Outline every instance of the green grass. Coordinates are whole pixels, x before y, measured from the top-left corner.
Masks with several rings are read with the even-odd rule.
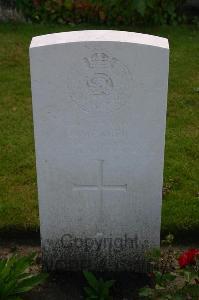
[[[0,24],[0,157],[0,230],[4,232],[11,229],[20,230],[34,230],[39,228],[35,164],[31,102],[28,49],[32,36],[53,32],[91,28],[95,27],[83,25],[74,27],[39,25],[7,24]],[[170,68],[166,146],[164,180],[164,189],[165,193],[163,201],[162,222],[162,233],[173,232],[178,238],[196,236],[199,231],[199,190],[198,185],[199,165],[198,161],[199,151],[198,143],[199,137],[199,106],[199,77],[198,73],[199,59],[199,33],[195,27],[162,27],[158,28],[117,28],[148,33],[168,37],[170,42]]]

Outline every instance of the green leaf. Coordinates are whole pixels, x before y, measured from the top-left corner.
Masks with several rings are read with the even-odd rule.
[[[162,273],[158,271],[156,271],[154,272],[155,276],[155,280],[157,284],[161,284],[162,282]]]
[[[3,270],[6,264],[6,260],[3,260],[3,258],[0,262],[0,276],[1,274],[1,273]]]
[[[163,280],[170,281],[174,281],[175,280],[177,276],[173,273],[167,273],[162,276]]]
[[[29,256],[25,256],[17,259],[17,256],[16,259],[17,261],[15,263],[15,269],[16,273],[21,273],[23,272],[29,267],[33,264],[36,254],[34,253],[30,254]]]
[[[172,295],[173,298],[171,299],[176,300],[184,300],[184,297],[181,295]]]
[[[28,256],[20,257],[14,255],[5,260],[0,260],[0,300],[8,300],[21,299],[17,294],[23,293],[30,290],[37,285],[43,282],[47,278],[48,274],[42,274],[32,275],[28,273],[28,270],[34,261],[35,255],[34,253]]]
[[[87,281],[91,287],[95,290],[97,290],[98,284],[98,282],[96,278],[93,274],[92,272],[84,271],[83,272],[83,273]]]
[[[97,279],[92,273],[93,272],[84,271],[83,273],[86,279],[89,284],[89,287],[85,287],[84,290],[87,295],[87,300],[95,299],[100,300],[109,300],[111,299],[110,294],[110,289],[113,285],[115,281],[114,280],[104,281],[103,278],[101,278]]]
[[[1,296],[3,299],[8,297],[8,296],[13,294],[15,290],[15,288],[17,284],[16,280],[10,280],[8,281],[4,281],[2,285],[1,283],[1,293],[0,291]]]
[[[139,292],[139,296],[142,297],[148,297],[153,295],[153,289],[146,287],[142,288],[141,288]]]
[[[89,297],[89,295],[93,295],[95,291],[90,287],[84,287],[85,294],[86,293]]]
[[[29,276],[29,277],[22,280],[21,281],[18,285],[15,292],[18,293],[22,293],[30,291],[32,288],[42,283],[47,279],[48,275],[49,274],[42,273],[44,274],[33,275]]]
[[[112,287],[114,285],[115,281],[116,280],[112,280],[105,282],[105,284],[108,289]]]
[[[189,283],[191,279],[191,272],[189,271],[184,271],[184,276],[186,281]]]
[[[155,289],[160,290],[164,290],[165,288],[158,284],[156,284],[155,287]]]

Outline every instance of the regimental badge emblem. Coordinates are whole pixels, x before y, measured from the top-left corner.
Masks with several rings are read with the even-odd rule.
[[[82,58],[78,65],[78,70],[75,70],[76,74],[72,71],[72,75],[75,79],[69,87],[71,93],[71,97],[82,110],[86,112],[111,112],[120,109],[129,100],[132,81],[131,75],[127,67],[119,60],[106,51],[93,49],[90,55]]]

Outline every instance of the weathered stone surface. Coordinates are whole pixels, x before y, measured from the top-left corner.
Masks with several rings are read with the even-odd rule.
[[[44,262],[48,269],[81,269],[86,268],[102,270],[106,269],[119,270],[135,269],[137,264],[142,265],[143,253],[148,247],[159,246],[160,232],[163,166],[168,72],[168,41],[163,38],[135,33],[114,31],[80,31],[47,35],[33,38],[30,49],[33,108],[40,215],[41,233]]]

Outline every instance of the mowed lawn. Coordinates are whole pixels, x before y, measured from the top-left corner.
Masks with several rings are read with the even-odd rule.
[[[28,49],[32,36],[53,32],[84,29],[92,29],[101,27],[83,26],[60,26],[12,24],[0,24],[0,231],[15,230],[38,230],[39,225],[34,146],[29,67]],[[138,28],[122,28],[117,29],[150,33],[168,38],[170,43],[170,68],[167,125],[164,179],[162,221],[162,236],[169,232],[173,233],[176,237],[184,241],[191,237],[196,239],[199,234],[199,134],[199,31],[193,27],[182,27]]]

